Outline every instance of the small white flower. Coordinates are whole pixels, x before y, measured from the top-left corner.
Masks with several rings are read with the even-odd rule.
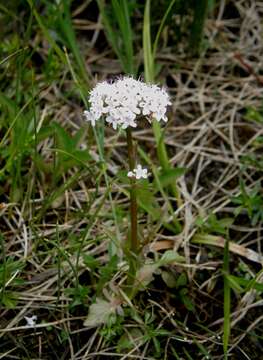
[[[146,179],[149,176],[147,168],[143,169],[141,165],[138,165],[133,171],[129,171],[127,175],[129,177],[135,177],[137,180],[142,178]]]
[[[105,81],[97,84],[90,93],[90,98],[89,100],[91,105],[89,110],[84,111],[84,115],[87,121],[91,122],[92,127],[103,116],[105,116],[107,122],[115,129],[119,127],[125,129],[128,127],[136,127],[138,118],[142,116],[147,116],[148,120],[156,119],[158,121],[167,121],[166,113],[168,105],[171,105],[168,95],[164,88],[161,88],[156,85],[147,84],[136,80],[131,77],[124,77],[112,83],[108,83]]]
[[[135,176],[134,172],[133,171],[129,171],[127,174],[128,178],[129,176],[130,178]]]
[[[26,320],[28,328],[29,327],[34,327],[36,325],[37,317],[36,315],[31,316],[33,317],[29,317],[25,316],[24,319]]]
[[[94,125],[95,127],[95,122],[97,119],[97,118],[96,114],[91,111],[86,110],[85,112],[84,110],[84,116],[86,117],[86,121],[90,121],[93,127]]]

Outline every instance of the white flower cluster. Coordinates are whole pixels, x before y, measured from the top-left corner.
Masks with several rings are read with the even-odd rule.
[[[138,165],[133,171],[129,171],[127,175],[129,177],[136,177],[134,178],[139,179],[143,178],[145,179],[147,178],[149,174],[148,175],[148,170],[145,168],[144,170],[141,165]]]
[[[115,130],[118,126],[125,130],[128,127],[136,127],[137,125],[136,121],[140,115],[147,116],[148,120],[155,119],[158,121],[167,121],[166,110],[167,112],[167,106],[171,104],[169,97],[164,88],[161,88],[156,85],[149,85],[140,81],[138,81],[130,77],[124,77],[112,83],[102,82],[97,84],[94,89],[90,92],[90,101],[91,105],[90,110],[83,111],[87,121],[91,122],[92,126],[103,116],[105,116],[107,122],[112,125]]]

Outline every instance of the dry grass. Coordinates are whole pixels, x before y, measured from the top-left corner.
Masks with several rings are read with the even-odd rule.
[[[173,234],[162,226],[162,219],[171,217],[166,200],[158,192],[157,199],[163,214],[160,221],[153,221],[148,213],[141,212],[140,224],[145,241],[144,258],[173,248],[186,258],[184,263],[171,265],[169,270],[175,277],[185,272],[188,278],[187,287],[191,301],[195,304],[195,312],[188,311],[176,296],[176,290],[167,288],[158,274],[146,291],[139,293],[133,304],[125,304],[124,309],[130,313],[121,325],[114,327],[115,335],[97,328],[89,329],[82,325],[95,294],[95,285],[101,275],[99,270],[109,262],[109,245],[115,243],[117,247],[125,241],[128,224],[127,212],[128,207],[127,188],[119,182],[119,171],[126,167],[126,152],[123,137],[108,129],[104,146],[106,155],[108,181],[112,184],[110,200],[107,191],[108,187],[100,171],[98,148],[87,130],[83,137],[83,147],[88,142],[91,158],[89,168],[82,167],[79,178],[56,197],[50,197],[51,174],[40,176],[36,174],[34,163],[28,162],[27,185],[19,201],[11,202],[8,193],[2,195],[3,200],[0,211],[1,223],[0,227],[4,244],[5,259],[12,259],[14,270],[6,275],[5,291],[11,291],[15,300],[10,307],[2,306],[0,310],[0,359],[135,359],[154,359],[154,346],[148,329],[166,329],[171,334],[160,337],[163,359],[175,358],[172,349],[181,354],[179,359],[222,359],[223,296],[221,274],[223,258],[224,235],[208,230],[214,237],[214,246],[197,244],[194,239],[201,232],[196,220],[209,218],[213,213],[218,219],[233,218],[228,228],[231,257],[230,263],[233,274],[254,279],[262,267],[262,226],[260,222],[253,226],[244,212],[235,218],[232,198],[241,194],[240,181],[241,176],[248,189],[254,189],[257,184],[262,182],[262,173],[255,163],[246,163],[244,158],[251,153],[260,158],[260,149],[255,148],[255,140],[263,134],[262,125],[245,119],[246,110],[251,107],[257,109],[262,106],[263,90],[262,63],[263,55],[262,28],[263,4],[258,0],[229,2],[221,0],[216,19],[208,18],[205,30],[207,48],[199,59],[190,58],[182,48],[177,51],[171,46],[164,46],[157,55],[157,61],[163,65],[160,79],[166,79],[174,103],[165,132],[165,139],[172,165],[187,168],[187,173],[178,179],[182,206],[173,209],[183,226],[181,234]],[[229,351],[229,359],[255,359],[260,357],[262,332],[262,300],[255,288],[240,294],[232,292],[231,313],[232,334]],[[35,79],[45,87],[40,96],[39,125],[53,118],[73,135],[83,124],[82,113],[84,106],[75,101],[76,94],[66,97],[62,94],[75,86],[66,72],[64,80],[46,85],[40,72]],[[82,15],[87,1],[73,12],[74,24],[86,61],[86,67],[94,82],[99,78],[109,78],[121,72],[119,62],[114,60],[111,50],[100,51],[101,21],[83,20]],[[134,136],[156,164],[155,146],[151,127],[138,129]],[[101,291],[106,298],[118,293],[126,273],[119,268]],[[54,139],[49,137],[38,145],[38,151],[48,164],[54,162]],[[129,350],[116,349],[119,328],[133,345]],[[77,166],[65,171],[57,186],[61,187],[79,173]],[[39,44],[41,57],[47,57],[48,45],[36,35],[29,41]],[[99,264],[93,274],[85,263],[85,255],[93,256]],[[38,315],[37,325],[33,328],[27,328],[24,316]],[[87,294],[74,293],[75,284],[91,288]],[[155,315],[152,323],[142,323],[146,312]],[[262,284],[263,278],[261,273],[256,281]],[[86,31],[89,35],[89,42],[85,41]],[[117,219],[111,214],[117,212]]]

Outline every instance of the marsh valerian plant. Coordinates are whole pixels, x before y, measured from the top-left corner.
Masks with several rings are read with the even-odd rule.
[[[138,123],[142,118],[146,118],[150,123],[154,120],[167,122],[167,115],[166,117],[167,108],[171,103],[168,94],[165,89],[153,84],[147,84],[141,81],[136,80],[131,77],[124,77],[110,83],[105,81],[98,83],[90,93],[90,109],[83,112],[87,121],[93,126],[103,117],[107,123],[115,129],[121,128],[126,130],[128,155],[129,161],[129,170],[127,175],[130,179],[130,200],[131,240],[130,251],[132,256],[138,254],[140,250],[140,244],[138,239],[137,222],[137,209],[136,186],[136,181],[142,178],[146,179],[148,175],[147,169],[143,169],[140,164],[136,165],[136,150],[133,142],[132,129],[137,127]],[[134,262],[130,261],[130,269],[133,274],[136,270],[136,266],[134,266]]]

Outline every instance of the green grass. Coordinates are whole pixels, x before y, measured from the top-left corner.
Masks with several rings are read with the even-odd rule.
[[[227,2],[218,28],[215,21],[220,11],[220,3],[206,0],[199,6],[196,1],[164,0],[159,2],[114,0],[42,2],[18,0],[0,5],[0,122],[0,359],[100,359],[104,358],[161,359],[257,359],[261,351],[262,262],[261,231],[263,201],[262,186],[262,102],[257,72],[261,51],[255,37],[235,36],[236,22],[231,20],[235,13],[241,25],[247,24],[247,14],[253,15],[253,22],[260,30],[261,6],[251,8],[245,3]],[[166,126],[145,121],[132,133],[137,149],[137,158],[151,173],[150,179],[138,182],[138,233],[141,249],[136,260],[138,267],[132,277],[132,293],[126,293],[129,259],[129,186],[126,142],[124,131],[115,132],[101,122],[93,129],[84,122],[82,112],[89,107],[88,96],[90,90],[99,80],[112,79],[121,74],[128,74],[147,82],[166,85],[173,103]],[[243,63],[248,62],[255,72],[225,55],[236,52],[237,45],[244,49]],[[25,316],[38,315],[36,328],[27,328]]]
[[[135,58],[134,59],[133,38],[134,36],[131,25],[131,15],[132,11],[131,7],[127,1],[123,0],[111,0],[110,6],[106,6],[104,0],[97,0],[97,1],[102,18],[108,40],[114,50],[120,61],[122,66],[123,70],[126,74],[135,75],[137,74]]]

